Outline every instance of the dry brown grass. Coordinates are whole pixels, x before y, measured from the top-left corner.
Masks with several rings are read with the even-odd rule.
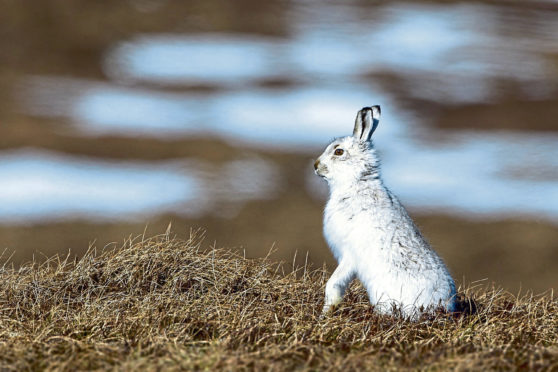
[[[558,368],[558,303],[551,295],[518,297],[495,289],[469,288],[460,291],[478,307],[473,314],[440,314],[414,322],[375,314],[367,302],[366,296],[360,285],[353,285],[343,304],[328,318],[319,319],[324,285],[328,275],[325,271],[300,269],[296,274],[283,274],[278,266],[265,260],[246,259],[227,250],[208,249],[202,245],[199,234],[193,233],[188,241],[174,238],[169,233],[151,238],[130,239],[119,249],[93,250],[76,262],[54,258],[42,264],[29,264],[17,269],[6,266],[0,270],[0,369],[5,370],[73,370],[110,369],[135,370],[223,369],[290,370],[294,369],[329,370],[444,369],[452,368],[471,369]]]

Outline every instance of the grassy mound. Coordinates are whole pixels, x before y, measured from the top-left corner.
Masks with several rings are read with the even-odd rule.
[[[322,270],[306,271],[302,269],[296,274],[282,274],[279,267],[265,260],[249,260],[225,250],[203,249],[198,234],[193,233],[188,241],[174,239],[167,234],[148,239],[130,239],[121,249],[107,249],[98,253],[93,250],[77,262],[54,258],[43,264],[30,264],[18,269],[5,267],[0,270],[0,366],[1,370],[154,369],[227,369],[288,370],[292,369],[375,370],[410,368],[558,368],[558,302],[550,295],[517,297],[492,289],[461,289],[464,296],[474,299],[477,309],[473,314],[439,314],[413,323],[389,316],[379,316],[373,312],[361,287],[354,284],[339,308],[330,317],[319,319],[327,273]]]

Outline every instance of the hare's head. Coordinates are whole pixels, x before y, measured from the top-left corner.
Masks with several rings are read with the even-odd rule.
[[[316,174],[324,178],[330,183],[352,183],[361,179],[379,178],[379,161],[377,157],[371,141],[371,137],[378,125],[381,111],[379,106],[372,107],[365,107],[358,112],[355,122],[354,130],[352,136],[343,137],[335,139],[325,150],[315,162],[314,166]]]

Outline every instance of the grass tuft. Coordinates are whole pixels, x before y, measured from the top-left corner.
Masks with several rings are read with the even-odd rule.
[[[278,265],[264,259],[247,259],[228,250],[202,248],[201,232],[194,231],[188,240],[178,240],[168,233],[154,237],[129,239],[121,248],[92,249],[82,258],[76,261],[54,257],[41,264],[31,263],[16,269],[7,265],[0,269],[0,369],[5,370],[51,370],[140,369],[144,370],[215,369],[235,370],[240,369],[275,370],[306,369],[344,370],[427,369],[459,368],[464,369],[543,369],[558,368],[558,304],[552,295],[512,295],[496,288],[469,287],[460,289],[463,311],[457,314],[437,314],[412,322],[391,316],[382,316],[374,313],[361,286],[356,284],[351,287],[343,303],[331,316],[320,319],[324,286],[329,274],[323,270],[300,269],[296,272],[285,274]]]

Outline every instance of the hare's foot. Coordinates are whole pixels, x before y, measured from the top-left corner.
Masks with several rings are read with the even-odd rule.
[[[340,303],[349,284],[353,279],[355,275],[352,265],[345,261],[341,261],[341,262],[328,281],[326,285],[324,306],[322,310],[322,316],[327,314],[331,309],[334,306]]]
[[[342,300],[344,292],[341,288],[337,287],[334,285],[329,286],[330,282],[329,281],[327,286],[326,284],[326,293],[325,297],[324,306],[322,310],[322,314],[327,314],[334,306],[339,304]]]

